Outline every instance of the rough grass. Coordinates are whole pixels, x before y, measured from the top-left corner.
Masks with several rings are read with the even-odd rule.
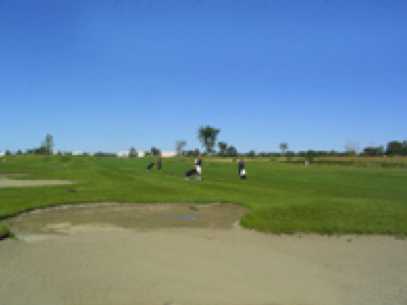
[[[0,240],[10,237],[11,234],[7,226],[1,223],[0,224]]]
[[[353,166],[317,165],[306,168],[300,164],[283,164],[266,160],[247,163],[249,179],[245,181],[238,180],[236,165],[231,162],[212,162],[204,159],[204,180],[200,182],[184,181],[183,173],[192,166],[192,159],[163,159],[163,171],[147,173],[145,169],[149,159],[131,159],[76,157],[52,157],[20,156],[9,157],[0,163],[0,173],[25,173],[29,175],[17,178],[65,179],[75,181],[76,185],[33,188],[8,188],[0,189],[0,219],[11,216],[26,210],[64,203],[97,202],[107,201],[124,202],[166,202],[170,203],[191,202],[203,203],[210,202],[229,202],[238,203],[248,208],[250,212],[241,221],[243,226],[263,231],[280,233],[309,232],[329,234],[341,233],[407,234],[407,170],[402,168],[361,167]]]

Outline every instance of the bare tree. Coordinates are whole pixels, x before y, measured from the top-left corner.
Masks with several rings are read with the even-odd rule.
[[[359,146],[358,143],[350,141],[348,141],[345,145],[345,152],[349,155],[355,155],[357,154],[359,150]]]
[[[40,148],[40,151],[45,154],[51,155],[53,153],[54,143],[53,137],[51,134],[47,134],[44,141],[43,142]]]
[[[184,149],[187,144],[187,142],[183,140],[179,140],[177,141],[176,142],[175,148],[176,146],[176,152],[178,156],[182,155]]]

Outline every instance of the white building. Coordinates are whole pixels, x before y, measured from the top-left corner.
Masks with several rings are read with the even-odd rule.
[[[4,157],[6,154],[6,152],[4,151],[0,151],[0,157]]]
[[[80,156],[84,155],[84,152],[79,150],[75,151],[72,151],[72,156]]]
[[[130,157],[130,150],[122,150],[124,151],[120,151],[116,153],[117,157],[123,158],[127,158]],[[138,159],[139,158],[141,158],[145,157],[146,153],[146,151],[141,150],[136,150]]]
[[[161,152],[161,157],[164,158],[168,158],[175,157],[177,155],[175,151],[165,151]]]
[[[128,150],[125,150],[117,152],[117,156],[121,158],[128,158],[130,154],[130,151]]]

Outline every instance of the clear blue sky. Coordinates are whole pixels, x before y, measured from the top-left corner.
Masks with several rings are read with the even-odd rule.
[[[115,151],[130,148],[149,148],[154,145],[166,150],[173,150],[176,139],[185,139],[191,149],[198,146],[196,131],[201,124],[210,124],[222,129],[220,139],[234,145],[241,151],[256,150],[277,151],[279,142],[287,141],[291,149],[343,149],[348,140],[362,146],[383,144],[391,139],[407,139],[407,1],[281,0],[242,1],[202,0],[177,1],[139,0],[59,0],[0,0],[0,150],[32,147],[39,144],[47,132],[54,134],[57,150]]]

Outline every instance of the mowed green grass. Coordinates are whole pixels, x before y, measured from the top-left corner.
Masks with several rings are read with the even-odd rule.
[[[317,165],[306,168],[298,164],[283,164],[268,161],[256,162],[247,162],[249,180],[243,181],[238,179],[236,164],[229,162],[213,162],[204,159],[203,168],[204,181],[185,181],[183,172],[192,167],[193,159],[163,159],[163,171],[146,172],[147,159],[94,158],[90,157],[56,157],[20,156],[18,157],[7,157],[5,162],[0,161],[0,174],[11,173],[25,173],[27,178],[68,179],[77,183],[73,185],[31,188],[0,188],[0,220],[26,210],[58,204],[92,202],[173,203],[201,203],[224,202],[237,203],[249,208],[249,213],[240,221],[243,226],[266,232],[285,233],[299,232],[332,233],[348,233],[407,234],[407,170],[375,167],[363,168],[358,167]]]

